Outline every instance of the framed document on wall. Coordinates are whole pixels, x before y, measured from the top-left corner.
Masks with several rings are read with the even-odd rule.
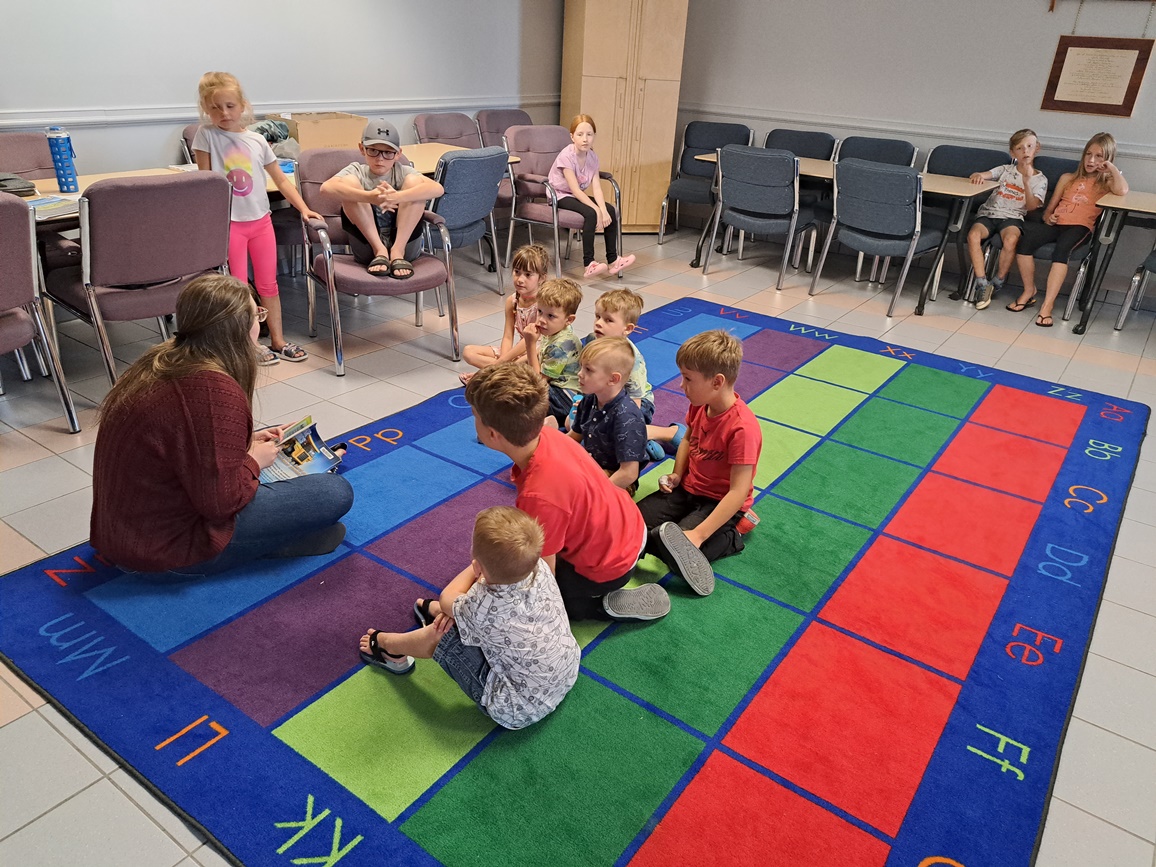
[[[1154,40],[1099,37],[1061,36],[1047,84],[1041,108],[1047,110],[1124,117],[1131,117],[1152,50]]]

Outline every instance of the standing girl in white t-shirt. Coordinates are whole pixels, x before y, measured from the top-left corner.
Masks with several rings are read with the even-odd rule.
[[[592,116],[581,114],[574,117],[570,126],[572,143],[558,154],[549,172],[548,180],[558,194],[558,208],[576,212],[584,218],[583,238],[583,260],[585,278],[591,278],[608,271],[612,275],[617,275],[636,260],[634,256],[619,257],[617,248],[618,234],[617,216],[613,207],[605,201],[599,177],[599,160],[593,149],[596,128]],[[608,263],[597,262],[594,253],[594,236],[597,231],[603,231]]]
[[[270,365],[282,360],[299,362],[309,355],[296,344],[286,341],[283,331],[280,299],[276,275],[276,243],[266,185],[266,173],[284,197],[306,218],[321,219],[321,215],[308,209],[294,184],[287,179],[266,140],[259,134],[247,130],[246,123],[252,120],[252,109],[236,77],[226,72],[207,72],[201,78],[199,84],[199,104],[202,116],[209,121],[199,128],[193,140],[193,150],[199,169],[221,172],[232,182],[232,200],[228,258],[229,272],[238,279],[247,282],[251,258],[255,285],[262,304],[268,311],[267,318],[271,347],[259,346],[259,364]]]

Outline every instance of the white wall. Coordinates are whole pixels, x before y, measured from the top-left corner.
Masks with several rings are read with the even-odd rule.
[[[412,141],[411,116],[422,111],[457,110],[472,114],[478,109],[521,105],[542,122],[556,121],[560,87],[562,0],[489,0],[483,3],[421,0],[207,0],[182,6],[154,0],[59,0],[55,3],[19,3],[6,9],[7,32],[36,34],[34,41],[8,40],[0,56],[0,129],[38,129],[51,124],[64,125],[72,133],[79,171],[90,174],[177,162],[180,128],[196,119],[196,84],[203,71],[220,68],[237,74],[258,115],[283,111],[342,111],[390,117],[402,129],[403,141]]]

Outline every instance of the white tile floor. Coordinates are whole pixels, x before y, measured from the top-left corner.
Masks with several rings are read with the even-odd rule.
[[[650,235],[626,239],[640,260],[622,283],[643,293],[648,310],[686,295],[850,332],[1147,403],[1156,403],[1156,315],[1141,312],[1119,334],[1110,329],[1117,310],[1108,306],[1081,338],[1060,322],[1050,330],[1035,328],[1032,315],[1006,312],[1002,296],[985,312],[945,299],[930,305],[926,317],[912,316],[916,271],[894,318],[885,317],[888,296],[850,279],[850,261],[833,261],[825,272],[822,295],[808,299],[806,276],[792,277],[782,293],[774,291],[778,247],[754,244],[743,263],[718,258],[709,278],[688,268],[693,233],[682,230],[659,249]],[[1147,446],[1142,453],[1067,739],[1039,857],[1039,867],[1156,867],[1156,543],[1156,451]],[[0,666],[0,864],[159,867],[209,867],[226,863],[218,853],[6,669]],[[287,332],[314,355],[303,364],[282,363],[264,372],[255,414],[266,423],[281,422],[309,411],[331,437],[458,385],[455,374],[462,366],[448,360],[447,322],[428,309],[424,330],[413,327],[411,301],[398,299],[343,298],[347,375],[334,377],[324,327],[315,343],[306,335],[303,282],[283,278]],[[0,401],[0,575],[87,538],[95,406],[108,389],[90,329],[75,321],[61,324],[63,362],[86,427],[81,435],[67,435],[49,381],[20,382],[10,355],[0,361],[7,393]],[[492,276],[469,262],[470,250],[458,258],[461,331],[464,342],[497,342],[503,321]],[[128,363],[157,338],[146,324],[113,325],[117,358]],[[591,286],[577,324],[580,333],[588,333],[597,289]]]

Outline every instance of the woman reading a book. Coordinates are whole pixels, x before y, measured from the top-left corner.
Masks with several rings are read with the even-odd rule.
[[[108,561],[126,570],[197,576],[219,573],[258,558],[315,555],[332,552],[344,538],[345,526],[338,521],[352,507],[353,491],[346,479],[326,472],[267,484],[259,482],[260,471],[274,463],[280,447],[281,427],[253,432],[252,402],[258,369],[255,347],[261,313],[245,284],[229,276],[214,274],[195,279],[179,296],[176,307],[178,329],[172,338],[149,350],[120,376],[102,404],[94,459],[91,545]]]

